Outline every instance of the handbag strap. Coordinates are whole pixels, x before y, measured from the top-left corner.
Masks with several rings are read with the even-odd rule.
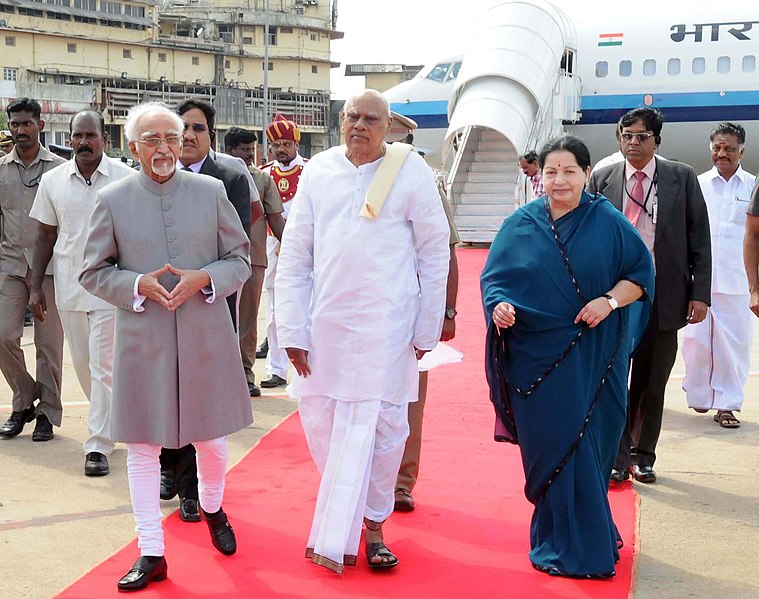
[[[401,143],[394,143],[387,146],[386,153],[381,162],[371,184],[360,212],[360,216],[372,220],[376,219],[379,214],[404,162],[412,149],[412,145]]]

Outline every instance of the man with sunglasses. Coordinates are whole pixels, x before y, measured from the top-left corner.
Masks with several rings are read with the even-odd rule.
[[[177,165],[179,169],[215,178],[223,183],[229,200],[233,206],[249,239],[252,219],[250,188],[244,174],[221,163],[210,155],[212,142],[214,137],[215,109],[207,102],[190,99],[180,104],[177,110],[184,124],[180,157]],[[190,444],[177,449],[163,448],[160,458],[162,473],[160,495],[163,500],[171,499],[178,494],[180,499],[179,517],[185,522],[199,522],[201,518],[198,506],[198,483],[195,448]],[[226,297],[233,324],[237,329],[238,315],[237,304],[238,292]],[[261,216],[257,210],[256,219]],[[254,205],[261,206],[257,200]]]
[[[34,340],[36,355],[36,377],[28,372],[20,342],[23,332],[25,310],[30,298],[36,227],[36,221],[29,216],[42,174],[65,162],[40,144],[39,135],[45,126],[39,102],[28,98],[20,98],[9,104],[6,110],[15,147],[10,153],[0,158],[0,215],[2,222],[0,229],[0,369],[12,391],[12,411],[10,417],[0,428],[0,437],[8,439],[20,435],[26,423],[37,419],[31,440],[40,442],[54,439],[53,425],[60,426],[62,418],[61,385],[63,346],[63,331],[59,315],[55,307],[53,277],[50,265],[41,283],[51,305],[44,323],[35,319]]]
[[[282,217],[286,220],[292,205],[292,200],[296,193],[302,170],[307,160],[299,154],[300,129],[296,123],[287,119],[278,113],[273,120],[266,128],[266,134],[270,144],[269,149],[275,159],[262,166],[261,170],[272,176],[284,207]],[[272,234],[267,237],[267,267],[264,280],[267,296],[269,312],[267,330],[268,353],[266,357],[266,366],[267,378],[261,381],[261,387],[270,388],[286,385],[289,364],[287,355],[278,342],[276,329],[275,300],[275,279],[280,248],[280,243]]]
[[[677,354],[677,331],[686,325],[701,322],[706,316],[711,300],[711,245],[707,208],[694,170],[688,165],[655,157],[663,122],[663,115],[654,108],[636,108],[623,115],[618,123],[620,144],[625,161],[592,172],[588,185],[588,192],[604,194],[627,217],[640,234],[652,255],[656,269],[655,289],[650,320],[632,363],[628,401],[628,422],[622,437],[611,479],[615,484],[629,479],[630,473],[640,483],[653,483],[657,479],[653,468],[656,457],[655,451],[661,428],[665,388]]]

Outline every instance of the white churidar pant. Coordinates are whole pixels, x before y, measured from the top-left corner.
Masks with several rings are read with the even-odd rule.
[[[135,530],[138,536],[138,545],[142,556],[164,556],[164,538],[160,505],[160,465],[159,458],[161,447],[156,445],[131,443],[127,445],[127,470],[130,493],[135,522]],[[209,514],[217,512],[221,507],[223,497],[228,453],[227,440],[225,436],[211,440],[194,442],[197,458],[199,501],[201,508]]]
[[[85,455],[91,452],[97,452],[108,456],[113,452],[114,444],[111,438],[110,417],[111,407],[115,319],[116,309],[103,309],[102,310],[82,311],[59,310],[60,317],[69,348],[76,376],[83,391],[90,403],[88,422],[89,436],[83,446]]]
[[[685,327],[682,348],[686,371],[683,387],[687,395],[687,400],[689,408],[741,411],[744,397],[744,386],[748,378],[753,325],[748,295],[712,293],[712,305],[703,322]]]
[[[284,379],[287,379],[289,360],[286,351],[279,345],[276,327],[275,302],[275,295],[274,286],[267,289],[268,312],[267,331],[267,337],[269,349],[266,360],[266,371],[269,376],[273,374],[279,376]]]
[[[311,454],[322,476],[312,525],[307,548],[313,551],[313,561],[341,573],[345,559],[357,556],[364,517],[375,522],[384,522],[393,511],[395,483],[408,434],[407,403],[398,405],[378,400],[345,402],[322,396],[302,397],[299,402],[300,417]]]

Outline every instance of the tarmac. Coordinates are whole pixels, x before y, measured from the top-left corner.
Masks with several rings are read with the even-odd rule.
[[[680,355],[668,384],[663,429],[658,448],[657,483],[650,485],[631,483],[640,496],[640,540],[635,599],[675,599],[692,598],[751,599],[759,597],[759,579],[754,575],[756,560],[752,545],[759,532],[759,337],[755,334],[752,354],[753,370],[746,388],[746,400],[739,430],[721,429],[712,419],[713,412],[702,416],[687,408],[681,385],[684,368]],[[53,596],[135,537],[126,476],[126,448],[119,444],[110,459],[111,474],[103,478],[84,477],[82,444],[87,435],[87,402],[75,377],[70,358],[66,350],[63,380],[64,413],[62,427],[56,428],[53,442],[31,443],[32,422],[19,436],[10,440],[0,440],[0,597],[37,599]],[[297,407],[280,386],[252,400],[256,423],[229,438],[231,468],[265,435]],[[11,410],[11,391],[0,376],[0,421],[5,421]],[[34,353],[31,327],[26,327],[22,341],[29,369],[33,373]],[[165,516],[178,508],[178,500],[162,502]],[[257,380],[264,378],[264,365],[261,359],[255,365]],[[264,331],[264,321],[259,320],[259,331]]]

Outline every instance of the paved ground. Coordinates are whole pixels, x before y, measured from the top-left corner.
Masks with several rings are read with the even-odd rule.
[[[638,568],[637,599],[729,598],[746,599],[759,597],[759,579],[753,575],[756,561],[752,543],[759,532],[759,408],[759,372],[752,376],[747,387],[747,405],[741,416],[743,427],[732,431],[720,429],[708,415],[697,415],[687,409],[680,385],[683,366],[679,359],[668,389],[667,406],[657,468],[659,483],[648,486],[635,484],[641,498],[641,552]],[[111,460],[111,475],[100,479],[84,477],[81,444],[86,436],[86,409],[68,357],[64,367],[64,396],[67,403],[63,424],[52,443],[31,443],[31,423],[17,439],[0,441],[0,575],[3,597],[43,599],[59,591],[134,537],[133,522],[129,506],[124,447],[119,445]],[[296,407],[279,389],[254,401],[255,424],[230,438],[230,464],[234,464],[265,434]],[[10,390],[0,376],[0,420],[4,421],[10,411]],[[33,362],[33,347],[28,327],[23,340],[28,361]],[[759,341],[754,343],[753,366],[759,370]],[[177,508],[177,501],[163,502],[165,514]],[[264,365],[256,364],[260,379]]]

